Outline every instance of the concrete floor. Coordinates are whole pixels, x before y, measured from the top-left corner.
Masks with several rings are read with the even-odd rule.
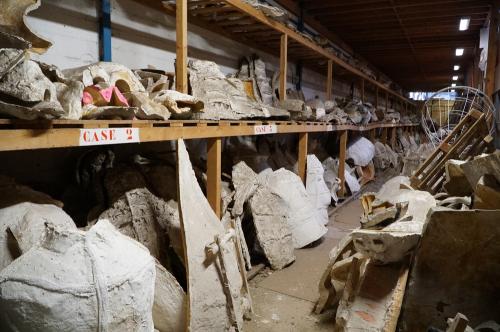
[[[244,331],[274,331],[278,332],[287,331],[332,331],[334,326],[335,311],[330,310],[320,315],[312,313],[318,294],[317,289],[320,278],[328,261],[328,254],[337,243],[353,229],[359,226],[359,219],[361,212],[360,200],[355,198],[333,212],[330,216],[327,235],[314,246],[296,250],[296,261],[288,267],[279,271],[273,271],[267,268],[263,270],[249,282],[253,303],[254,313],[251,320],[245,322]],[[376,180],[364,187],[363,191],[377,191],[388,178],[397,174],[391,170],[378,176]]]

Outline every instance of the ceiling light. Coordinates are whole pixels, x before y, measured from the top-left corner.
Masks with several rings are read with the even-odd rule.
[[[454,65],[453,69],[454,67],[454,71],[458,71],[460,68],[460,66],[458,65]]]
[[[452,77],[453,82],[454,81],[457,81],[458,80],[458,76],[456,75]]]
[[[455,93],[455,89],[451,89],[450,91],[451,93]]]
[[[462,48],[457,48],[455,53],[457,57],[458,56],[462,56],[464,53],[464,49]]]
[[[461,18],[460,20],[459,27],[459,31],[464,31],[468,29],[469,28],[470,18]]]
[[[452,87],[456,87],[456,83],[452,83],[451,85]]]

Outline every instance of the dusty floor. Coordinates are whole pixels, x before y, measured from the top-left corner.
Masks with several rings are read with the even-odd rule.
[[[320,315],[316,315],[312,313],[317,296],[317,286],[324,269],[328,261],[328,255],[330,251],[339,241],[353,229],[359,226],[359,219],[361,211],[361,206],[359,200],[355,198],[343,205],[331,214],[326,236],[317,244],[313,247],[296,250],[296,261],[288,267],[279,271],[273,271],[267,268],[262,271],[250,281],[251,292],[253,303],[254,313],[251,320],[245,323],[245,331],[332,331],[334,324],[334,312],[330,310]],[[378,176],[377,180],[365,186],[362,191],[377,191],[386,180],[397,174],[391,170]]]

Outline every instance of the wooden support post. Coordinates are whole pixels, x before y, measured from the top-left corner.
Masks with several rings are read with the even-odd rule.
[[[187,13],[188,7],[187,0],[177,0],[176,3],[176,65],[175,72],[176,90],[182,93],[188,93],[187,62]]]
[[[326,87],[326,100],[332,100],[332,96],[333,78],[333,62],[332,60],[328,60],[328,67]]]
[[[398,128],[394,127],[392,128],[391,129],[391,148],[394,150],[396,146],[397,129]]]
[[[365,100],[365,81],[362,77],[360,80],[360,88],[361,100],[364,104]]]
[[[221,158],[222,142],[222,138],[218,137],[219,138],[211,138],[207,139],[207,198],[212,208],[219,219],[222,217],[221,212]]]
[[[373,143],[375,143],[376,137],[376,129],[371,129],[369,134],[370,136],[370,141]]]
[[[305,132],[303,133],[299,133],[298,157],[298,174],[301,179],[305,185],[306,177],[307,166],[308,140],[308,134],[309,133]]]
[[[287,73],[287,36],[288,35],[284,34],[281,36],[280,49],[280,74],[279,93],[280,101],[284,101],[286,99],[286,95]]]
[[[340,184],[339,195],[340,197],[344,197],[346,193],[345,176],[345,169],[346,151],[347,145],[348,131],[344,130],[340,132],[340,142],[339,159],[338,176],[340,180]]]
[[[486,69],[485,82],[485,94],[491,98],[494,92],[495,88],[495,74],[497,58],[497,38],[498,16],[499,6],[498,1],[494,1],[496,4],[492,4],[490,14],[489,32],[488,41],[488,49]]]
[[[382,129],[381,142],[381,143],[385,145],[386,143],[387,145],[387,129],[386,127]]]
[[[389,96],[388,92],[386,92],[385,99],[385,109],[387,113],[388,110]]]

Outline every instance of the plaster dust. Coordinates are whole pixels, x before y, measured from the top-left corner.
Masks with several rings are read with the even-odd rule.
[[[279,271],[273,271],[269,269],[262,270],[255,278],[250,281],[254,313],[251,320],[245,322],[244,330],[252,332],[263,331],[333,331],[335,314],[331,309],[319,315],[312,313],[318,296],[318,284],[325,266],[328,262],[328,255],[331,249],[336,246],[340,239],[349,234],[351,230],[359,226],[359,219],[362,211],[359,200],[355,198],[331,213],[327,227],[328,231],[321,242],[315,246],[295,250],[296,260],[291,266]],[[392,170],[377,175],[376,180],[366,185],[362,191],[377,191],[386,180],[394,176],[396,172]]]

